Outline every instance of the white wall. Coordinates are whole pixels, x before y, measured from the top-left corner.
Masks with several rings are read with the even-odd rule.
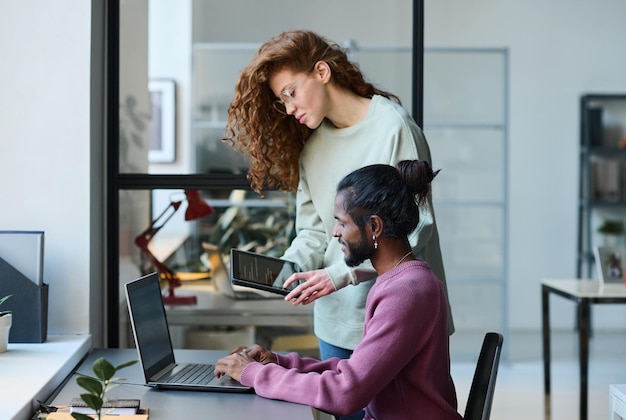
[[[508,191],[510,199],[510,289],[509,303],[511,328],[540,328],[540,279],[574,277],[576,273],[576,260],[579,129],[579,99],[582,94],[591,92],[626,93],[626,56],[623,45],[626,35],[626,0],[570,1],[565,0],[503,2],[491,0],[476,0],[465,2],[446,0],[425,0],[425,44],[430,47],[507,47],[510,54],[510,158],[509,162],[510,180]],[[594,311],[594,324],[623,328],[626,311],[620,307],[596,307]],[[554,326],[573,326],[574,305],[561,299],[552,299]]]
[[[49,334],[87,332],[90,270],[90,80],[91,2],[83,0],[44,1],[32,0],[0,0],[0,172],[0,229],[45,230],[44,281],[50,284]]]

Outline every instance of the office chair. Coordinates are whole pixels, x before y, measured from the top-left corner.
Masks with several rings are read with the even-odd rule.
[[[487,332],[484,338],[470,390],[464,416],[464,420],[489,420],[490,416],[501,351],[503,343],[503,336],[495,332]]]

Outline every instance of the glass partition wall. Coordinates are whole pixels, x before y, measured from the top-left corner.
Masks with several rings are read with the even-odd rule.
[[[239,70],[251,59],[260,43],[186,41],[174,49],[180,56],[176,69],[160,74],[149,69],[157,58],[135,51],[151,51],[158,38],[171,38],[182,31],[174,24],[156,36],[149,27],[149,0],[134,0],[116,12],[120,28],[115,30],[116,20],[111,18],[112,31],[119,33],[118,50],[111,46],[119,56],[119,64],[109,63],[120,75],[111,77],[110,100],[120,106],[109,112],[118,118],[111,123],[109,140],[108,221],[107,345],[113,347],[129,345],[123,283],[156,269],[152,256],[183,279],[209,278],[211,267],[205,252],[212,247],[219,249],[226,264],[231,246],[250,249],[279,257],[294,235],[294,195],[268,191],[263,198],[250,191],[245,175],[247,162],[222,141],[227,110]],[[361,44],[352,39],[340,40],[371,81],[398,95],[406,108],[411,110],[428,138],[435,168],[443,169],[434,186],[434,201],[456,330],[450,351],[456,358],[460,349],[471,349],[472,358],[486,330],[497,330],[507,335],[508,325],[506,313],[508,264],[507,235],[507,84],[508,60],[506,50],[422,49],[422,2],[413,1],[413,46],[386,46]],[[213,212],[196,220],[184,220],[189,201],[185,191],[196,191]],[[469,345],[455,346],[455,342],[469,336]],[[175,212],[172,203],[180,202],[180,208]]]
[[[424,131],[429,142],[435,168],[442,168],[433,186],[433,199],[439,230],[450,297],[457,331],[451,338],[451,350],[457,359],[475,357],[472,350],[480,347],[482,340],[481,332],[498,331],[508,338],[508,136],[508,51],[504,49],[484,49],[426,48],[424,55]]]

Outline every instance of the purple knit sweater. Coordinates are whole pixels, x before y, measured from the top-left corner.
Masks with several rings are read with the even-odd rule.
[[[294,353],[278,356],[278,364],[250,363],[242,372],[241,383],[254,387],[256,394],[268,398],[279,399],[309,405],[336,415],[347,415],[366,406],[365,419],[383,420],[387,419],[402,420],[435,419],[442,420],[463,418],[458,414],[455,388],[450,374],[449,357],[449,343],[446,300],[439,282],[425,262],[417,260],[407,262],[378,277],[367,298],[365,325],[363,339],[348,360],[334,358],[323,361],[299,357]]]

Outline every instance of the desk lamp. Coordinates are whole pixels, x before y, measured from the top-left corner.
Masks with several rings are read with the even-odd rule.
[[[181,205],[183,201],[171,201],[169,205],[165,209],[147,228],[135,238],[135,243],[160,273],[161,277],[165,279],[168,283],[168,295],[163,297],[164,304],[171,305],[191,305],[197,302],[196,296],[174,296],[174,289],[180,286],[181,282],[176,273],[167,267],[160,261],[156,258],[148,248],[148,244],[152,239],[177,211]],[[196,190],[184,190],[188,205],[185,215],[185,221],[195,220],[209,215],[214,212],[213,208],[204,201]]]

